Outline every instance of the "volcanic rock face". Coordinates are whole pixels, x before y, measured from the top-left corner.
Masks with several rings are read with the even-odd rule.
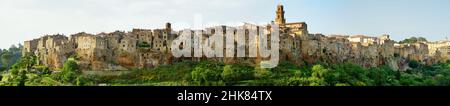
[[[75,57],[83,70],[125,70],[135,68],[151,68],[159,65],[172,63],[184,60],[190,60],[194,61],[207,60],[228,63],[238,63],[256,65],[265,58],[260,57],[238,58],[174,58],[171,54],[171,42],[180,34],[166,31],[173,31],[169,28],[164,29],[157,29],[153,30],[145,29],[135,29],[131,32],[122,32],[102,33],[95,35],[84,33],[73,34],[70,38],[60,35],[45,36],[41,38],[25,42],[23,53],[34,54],[39,58],[39,64],[48,66],[54,69],[62,68],[63,63],[70,57]],[[320,34],[306,34],[307,30],[306,27],[298,27],[307,25],[303,23],[298,23],[299,25],[282,26],[280,37],[280,61],[289,61],[299,65],[308,64],[314,64],[318,62],[332,64],[337,63],[350,62],[361,65],[365,67],[375,67],[383,65],[388,65],[395,69],[399,69],[405,65],[398,65],[404,61],[401,60],[416,60],[424,62],[428,62],[432,58],[428,56],[428,49],[427,45],[423,43],[399,45],[390,40],[388,35],[384,35],[380,37],[369,37],[360,35],[356,36],[349,36],[335,35],[327,36]],[[253,26],[247,24],[243,27]],[[247,34],[244,36],[252,36]],[[249,42],[247,38],[245,42]]]
[[[102,33],[95,35],[84,33],[73,34],[70,38],[60,35],[45,36],[41,38],[25,42],[23,53],[28,53],[33,54],[39,57],[39,64],[45,65],[55,69],[62,68],[63,63],[70,57],[76,57],[83,70],[124,70],[134,68],[151,68],[163,64],[168,64],[183,60],[191,60],[196,61],[205,60],[218,61],[226,63],[243,63],[253,65],[257,65],[263,58],[259,57],[243,58],[174,58],[170,53],[171,48],[171,43],[180,33],[171,32],[170,26],[169,28],[152,30],[146,29],[135,29],[131,32],[122,32]],[[335,63],[352,62],[367,67],[374,67],[382,65],[389,65],[398,70],[397,59],[394,54],[403,59],[423,61],[429,60],[427,45],[422,43],[403,45],[398,44],[394,45],[394,41],[390,40],[388,35],[384,35],[378,38],[359,35],[355,36],[349,36],[335,35],[327,36],[320,34],[307,34],[306,23],[287,23],[290,25],[285,25],[281,24],[280,41],[280,61],[290,61],[296,64],[301,65],[306,63],[311,64],[321,62],[331,64]],[[243,27],[255,26],[262,27],[262,26],[246,24]],[[252,36],[247,34],[244,36]],[[247,38],[245,42],[249,42]],[[249,55],[247,50],[246,55]],[[264,30],[263,28],[258,28]]]
[[[125,70],[133,68],[151,68],[159,65],[188,60],[196,61],[205,60],[215,61],[227,63],[256,65],[267,58],[256,57],[232,58],[207,58],[203,57],[197,58],[190,57],[174,58],[171,53],[172,42],[179,36],[181,32],[174,32],[169,22],[164,29],[134,29],[130,32],[122,32],[118,31],[109,33],[101,33],[96,35],[84,33],[75,34],[68,37],[61,35],[49,35],[36,39],[24,42],[23,54],[31,54],[38,57],[38,64],[47,66],[53,69],[60,69],[65,61],[71,57],[75,57],[83,70]],[[382,65],[387,65],[396,70],[401,70],[407,68],[407,61],[414,60],[431,64],[440,61],[445,61],[449,58],[448,54],[450,50],[450,42],[432,43],[398,44],[391,40],[389,35],[383,35],[379,37],[372,37],[361,35],[352,36],[334,35],[327,36],[320,34],[309,34],[306,23],[302,22],[286,23],[284,16],[284,6],[278,5],[274,23],[278,25],[280,29],[280,56],[279,54],[280,61],[289,61],[299,65],[312,64],[319,62],[331,64],[337,63],[350,62],[361,65],[365,67],[376,67]],[[267,27],[245,23],[242,27],[246,28],[251,27],[255,27],[259,30],[274,31],[269,25]],[[246,44],[250,43],[248,38],[258,36],[256,35],[250,35],[246,32],[244,36]],[[246,56],[248,56],[250,47],[246,45]],[[212,35],[205,34],[204,37],[208,37]],[[225,30],[223,35],[228,35]],[[230,28],[225,26],[219,26],[225,28]],[[236,33],[229,35],[236,36]],[[235,44],[239,41],[235,39]]]
[[[166,62],[162,59],[164,54],[167,54],[166,49],[162,50],[160,48],[168,48],[168,45],[163,45],[163,41],[168,41],[175,37],[166,37],[169,36],[174,36],[169,33],[170,32],[158,33],[158,35],[153,35],[152,30],[134,29],[133,32],[129,32],[127,33],[118,31],[110,33],[101,33],[97,35],[88,34],[84,32],[72,35],[70,38],[62,35],[47,35],[43,37],[25,42],[23,52],[23,54],[31,54],[38,57],[38,64],[47,66],[53,69],[60,69],[65,61],[72,56],[77,59],[78,63],[83,70],[124,70],[132,68],[150,68]],[[159,38],[158,40],[154,40],[154,38],[160,36],[164,36],[164,38]],[[167,29],[159,30],[157,31],[168,31]]]

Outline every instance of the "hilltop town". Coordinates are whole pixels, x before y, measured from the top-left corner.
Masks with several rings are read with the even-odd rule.
[[[260,57],[250,58],[174,58],[170,52],[172,41],[180,35],[181,31],[174,31],[171,26],[171,23],[167,23],[165,28],[159,29],[134,29],[129,32],[116,31],[109,33],[90,34],[82,32],[68,36],[60,35],[47,35],[40,38],[24,42],[23,55],[34,55],[38,57],[37,64],[47,66],[53,69],[61,69],[65,61],[72,57],[77,58],[77,64],[84,70],[104,71],[113,70],[126,70],[136,68],[152,68],[161,65],[188,60],[196,61],[207,60],[233,64],[240,63],[245,64],[256,65],[262,60]],[[278,5],[277,8],[274,23],[280,26],[280,61],[289,61],[298,65],[313,64],[318,62],[329,63],[329,64],[347,62],[358,64],[365,67],[375,67],[383,65],[389,65],[392,69],[401,71],[409,69],[407,63],[413,60],[427,64],[433,64],[439,62],[443,62],[449,60],[450,41],[430,42],[420,42],[400,44],[390,39],[390,35],[382,35],[378,37],[373,37],[362,35],[356,35],[352,36],[344,35],[334,35],[312,34],[308,33],[308,28],[306,22],[286,22],[284,15],[285,13],[283,5]],[[245,23],[242,27],[256,27],[260,30],[271,30],[261,28],[267,25],[256,25]],[[220,27],[226,28],[229,26],[221,26]],[[247,33],[246,38],[250,37]]]

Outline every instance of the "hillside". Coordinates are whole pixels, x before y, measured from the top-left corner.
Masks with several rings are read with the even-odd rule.
[[[320,63],[302,66],[297,66],[289,62],[284,62],[274,69],[263,69],[247,65],[229,64],[207,61],[196,62],[190,61],[179,62],[172,65],[164,65],[151,69],[135,69],[128,71],[102,72],[108,74],[82,72],[78,70],[77,65],[74,59],[69,60],[64,64],[64,68],[59,72],[50,72],[48,68],[44,66],[36,66],[31,60],[36,58],[32,56],[26,56],[16,63],[9,72],[2,75],[2,80],[0,83],[3,86],[450,86],[450,63],[442,63],[433,65],[417,64],[413,62],[410,65],[414,68],[404,72],[395,71],[386,66],[374,68],[365,68],[351,63],[331,64]]]

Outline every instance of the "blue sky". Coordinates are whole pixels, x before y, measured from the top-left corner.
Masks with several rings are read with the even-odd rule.
[[[198,15],[202,15],[202,22],[207,26],[223,24],[232,26],[244,22],[248,22],[260,24],[265,24],[271,21],[275,16],[275,9],[279,1],[275,0],[0,0],[0,32],[1,30],[0,48],[6,48],[13,44],[21,43],[25,40],[37,38],[46,34],[57,34],[59,33],[68,35],[83,31],[90,33],[111,32],[116,30],[129,31],[133,28],[162,28],[166,22],[172,22],[174,29],[181,29],[193,27],[194,16]],[[390,34],[393,39],[398,40],[413,36],[421,36],[433,40],[444,39],[450,35],[450,0],[285,0],[281,2],[285,5],[287,22],[293,22],[304,21],[308,23],[310,33],[336,34],[352,35],[359,34],[363,34],[371,36],[378,36],[382,34]]]

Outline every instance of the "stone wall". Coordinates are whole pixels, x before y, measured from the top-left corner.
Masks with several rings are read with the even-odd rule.
[[[166,23],[165,28],[159,29],[134,29],[130,32],[115,31],[110,33],[90,34],[82,32],[70,36],[70,39],[62,35],[47,35],[40,38],[24,42],[23,54],[35,54],[39,59],[38,64],[48,66],[55,70],[62,68],[63,63],[70,57],[76,57],[78,62],[83,70],[125,70],[133,68],[151,68],[163,64],[168,64],[185,60],[191,60],[195,61],[206,60],[228,63],[240,63],[244,64],[255,65],[264,59],[259,56],[253,57],[248,57],[250,54],[248,50],[258,48],[249,46],[248,44],[258,44],[261,42],[253,42],[248,40],[252,37],[247,31],[239,37],[236,31],[229,35],[239,38],[245,37],[245,41],[239,41],[235,39],[234,43],[241,43],[245,42],[246,46],[238,46],[246,49],[245,53],[247,57],[239,58],[195,58],[191,57],[185,58],[175,58],[170,54],[172,41],[180,35],[181,31],[177,32],[173,30],[170,23]],[[313,64],[319,62],[331,64],[337,63],[350,62],[367,67],[375,67],[383,65],[388,65],[395,69],[406,69],[405,66],[408,60],[417,60],[422,62],[433,63],[439,61],[447,61],[450,57],[450,42],[421,43],[407,44],[396,44],[391,40],[389,35],[383,35],[379,37],[372,37],[364,35],[346,36],[348,35],[336,35],[326,36],[322,34],[309,34],[308,29],[308,25],[304,22],[300,22],[286,23],[285,14],[283,5],[278,5],[275,20],[271,22],[280,26],[280,61],[290,61],[298,65]],[[265,27],[247,23],[240,28],[255,28],[259,30],[264,30],[272,33],[274,29],[269,25]],[[227,32],[216,32],[213,27],[198,31],[206,32],[211,31],[212,33],[202,35],[203,41],[215,33],[223,33],[225,36]],[[223,29],[234,28],[226,26],[219,26]],[[273,43],[269,39],[268,43]]]
[[[228,63],[238,63],[256,65],[265,58],[258,57],[238,58],[174,58],[170,53],[172,41],[181,33],[174,33],[169,24],[163,29],[134,29],[130,32],[115,31],[110,33],[90,34],[84,32],[71,35],[70,39],[62,35],[51,35],[25,42],[23,52],[34,54],[39,57],[39,63],[50,67],[53,69],[60,69],[65,61],[70,57],[77,57],[78,62],[83,70],[125,70],[133,68],[151,68],[160,65],[186,60],[191,60],[195,61],[206,60]],[[388,65],[396,69],[402,68],[403,65],[397,65],[406,60],[416,60],[424,62],[443,60],[450,56],[445,55],[429,56],[429,46],[425,43],[405,44],[397,44],[389,38],[389,35],[383,35],[379,37],[370,37],[362,35],[355,36],[339,35],[308,34],[306,24],[302,23],[287,23],[282,26],[283,30],[280,35],[280,61],[290,61],[298,65],[313,64],[319,62],[331,64],[337,63],[350,62],[366,67],[375,67],[383,65]],[[245,24],[239,27],[249,28],[253,27],[262,30],[272,31],[272,28],[265,29],[261,26],[249,24]],[[248,32],[243,36],[238,37],[245,37],[245,43],[250,44],[249,37],[253,37]],[[203,35],[204,40],[213,34],[219,32],[211,31],[212,33]],[[245,55],[249,56],[249,46],[245,44]],[[224,28],[234,28],[226,26],[218,26]],[[233,32],[232,36],[237,36],[237,32]],[[214,29],[208,28],[205,31]],[[149,45],[143,45],[144,42]],[[442,50],[448,50],[443,47]],[[235,43],[239,42],[235,39]],[[260,42],[252,42],[257,44]],[[222,49],[226,50],[226,46]],[[220,32],[226,34],[227,32]]]

